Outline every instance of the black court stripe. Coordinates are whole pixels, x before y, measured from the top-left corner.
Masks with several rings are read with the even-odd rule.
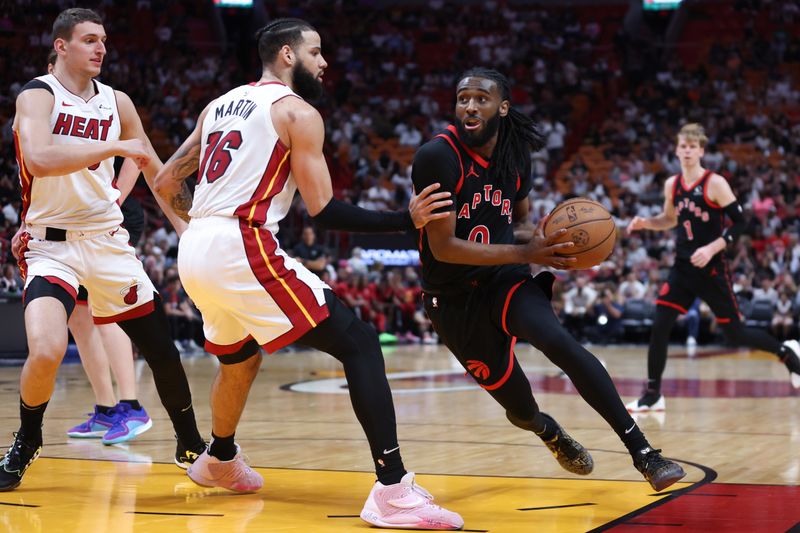
[[[32,508],[37,508],[41,506],[39,505],[28,504],[16,503],[4,502],[0,502],[0,505],[13,506],[23,507]]]
[[[587,503],[567,504],[563,505],[559,505],[539,507],[524,508],[516,509],[519,511],[530,511],[543,510],[556,509],[576,507],[597,505],[596,503],[588,502]]]
[[[217,517],[224,517],[224,514],[215,514],[193,513],[180,513],[158,512],[132,511],[126,511],[126,514],[154,515],[171,516],[194,516]]]
[[[662,499],[642,507],[607,523],[588,531],[587,533],[595,533],[604,532],[612,529],[613,527],[621,525],[648,525],[645,523],[628,522],[630,520],[662,505],[674,499],[713,482],[718,476],[717,472],[711,468],[694,462],[678,459],[672,459],[679,462],[691,465],[699,469],[704,473],[704,477],[700,481],[696,482],[685,488],[675,490],[670,492]],[[675,525],[673,524],[663,524],[666,525]]]

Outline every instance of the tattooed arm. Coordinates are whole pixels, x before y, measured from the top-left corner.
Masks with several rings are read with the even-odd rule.
[[[174,211],[180,218],[187,222],[190,218],[188,213],[192,205],[192,195],[185,180],[198,172],[202,135],[202,124],[207,112],[207,107],[199,117],[195,129],[185,141],[163,166],[155,177],[154,184],[154,190]]]
[[[163,166],[144,131],[141,120],[131,99],[124,93],[120,91],[115,91],[120,116],[121,130],[120,139],[141,139],[145,144],[149,157],[146,162],[142,161],[137,162],[158,204],[178,234],[182,234],[188,226],[187,222],[181,218],[174,208],[173,208],[158,195],[154,186],[154,179]]]

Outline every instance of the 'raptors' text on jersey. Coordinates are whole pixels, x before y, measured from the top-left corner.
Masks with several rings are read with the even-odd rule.
[[[688,187],[682,174],[676,176],[673,191],[673,204],[678,221],[676,251],[677,257],[683,259],[689,259],[697,249],[710,243],[722,236],[724,225],[724,213],[721,207],[710,199],[707,191],[712,172],[708,170],[692,187]]]
[[[193,206],[189,213],[192,218],[202,218],[216,215],[237,217],[254,226],[266,227],[275,234],[278,230],[278,223],[287,213],[296,190],[296,185],[290,174],[289,150],[280,140],[271,120],[270,110],[273,103],[288,96],[298,97],[289,87],[279,82],[261,82],[238,87],[219,97],[210,104],[202,125],[201,153],[197,187],[194,194]]]
[[[531,184],[527,170],[512,179],[491,180],[488,172],[489,162],[473,151],[459,139],[456,128],[452,125],[420,148],[415,157],[412,174],[415,189],[419,191],[433,183],[441,183],[441,190],[451,192],[453,203],[450,209],[456,212],[455,236],[460,239],[489,244],[514,244],[513,207],[516,202],[527,197]],[[433,257],[424,227],[420,235],[420,257],[423,273],[423,287],[429,292],[446,291],[488,278],[508,267],[494,266],[472,266],[439,262]]]
[[[71,230],[90,231],[110,229],[122,223],[122,215],[118,205],[119,191],[111,185],[114,177],[113,156],[88,167],[64,176],[34,177],[25,164],[25,155],[20,146],[18,134],[15,130],[16,153],[20,174],[23,205],[22,217],[29,227],[43,226]],[[77,145],[98,142],[119,140],[121,128],[115,93],[112,88],[93,79],[96,94],[87,101],[69,91],[52,75],[45,75],[32,80],[22,90],[43,89],[53,93],[54,102],[50,117],[50,125],[53,145]]]

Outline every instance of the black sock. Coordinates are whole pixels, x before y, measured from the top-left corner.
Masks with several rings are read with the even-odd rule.
[[[399,483],[403,477],[407,472],[404,467],[398,445],[398,447],[388,450],[383,450],[384,452],[388,451],[390,453],[382,453],[375,461],[375,467],[378,480],[384,485],[389,485]]]
[[[661,382],[660,378],[656,379],[648,379],[647,388],[647,392],[652,392],[656,394],[660,394]]]
[[[21,423],[20,430],[27,441],[32,441],[40,444],[43,440],[42,433],[43,415],[49,402],[45,402],[37,406],[28,406],[20,397],[20,415]]]
[[[113,406],[95,405],[96,409],[98,413],[108,416],[112,416],[111,415],[113,411]]]
[[[559,426],[555,420],[550,415],[539,412],[534,420],[535,428],[533,432],[544,441],[550,441],[556,436]]]
[[[128,404],[131,408],[133,410],[141,410],[142,408],[138,400],[134,399],[130,400],[120,400],[120,403],[124,403]]]
[[[624,445],[631,455],[646,447],[649,447],[650,445],[646,438],[636,423],[633,421],[633,425],[626,431],[619,435]]]
[[[167,410],[173,425],[177,437],[186,449],[195,451],[205,449],[205,442],[199,432],[196,425],[195,416],[191,403],[187,408],[174,411]]]
[[[225,437],[219,437],[212,432],[212,440],[209,449],[209,455],[215,457],[221,461],[229,461],[235,458],[237,452],[235,443],[234,441],[235,433]]]

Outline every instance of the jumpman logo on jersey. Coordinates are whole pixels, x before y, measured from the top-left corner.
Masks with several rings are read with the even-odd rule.
[[[472,177],[470,176],[479,177],[479,174],[475,171],[474,167],[474,163],[471,163],[470,168],[466,176],[467,177]]]

